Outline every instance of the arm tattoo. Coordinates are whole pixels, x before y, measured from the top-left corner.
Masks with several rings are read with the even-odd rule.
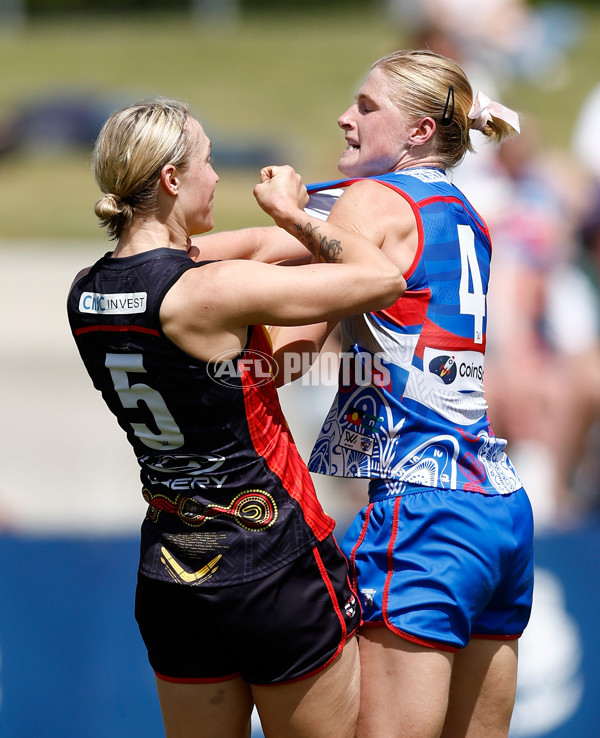
[[[335,239],[328,240],[326,236],[321,237],[318,233],[319,227],[313,227],[309,222],[305,226],[295,223],[294,226],[297,232],[297,237],[309,250],[312,254],[324,262],[335,263],[341,262],[342,246],[340,241]]]

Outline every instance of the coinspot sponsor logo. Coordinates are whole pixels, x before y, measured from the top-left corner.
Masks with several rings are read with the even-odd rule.
[[[456,361],[454,356],[441,355],[434,358],[429,364],[429,371],[436,376],[440,378],[443,383],[447,385],[452,383],[456,379],[457,371]]]
[[[443,385],[453,390],[460,391],[483,391],[484,363],[483,353],[469,351],[448,353],[427,348],[424,353],[424,373],[431,383],[438,386]]]
[[[228,387],[239,387],[242,382],[252,386],[261,386],[274,380],[278,372],[278,366],[275,360],[267,353],[252,349],[245,350],[239,355],[233,358],[228,357],[229,352],[223,352],[213,357],[208,365],[209,376],[218,384]]]

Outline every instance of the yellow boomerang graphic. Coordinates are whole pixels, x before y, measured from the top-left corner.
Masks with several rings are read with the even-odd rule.
[[[169,569],[171,574],[175,574],[182,581],[186,583],[192,583],[197,584],[209,578],[218,568],[217,564],[222,557],[222,553],[218,555],[196,572],[187,572],[163,545],[161,547],[161,560],[167,569]]]

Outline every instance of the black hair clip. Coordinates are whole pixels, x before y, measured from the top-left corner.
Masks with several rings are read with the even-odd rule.
[[[453,118],[455,102],[454,97],[454,89],[451,84],[448,89],[448,92],[444,110],[442,117],[440,121],[440,125],[447,126],[451,124]]]

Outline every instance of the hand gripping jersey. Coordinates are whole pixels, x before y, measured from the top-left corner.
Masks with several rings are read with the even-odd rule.
[[[187,269],[202,268],[181,251],[160,249],[127,258],[104,257],[76,282],[68,298],[68,312],[72,331],[82,358],[94,384],[126,433],[139,461],[144,496],[149,506],[142,530],[140,571],[146,576],[193,585],[218,586],[250,582],[289,563],[331,533],[335,523],[320,508],[308,470],[300,458],[282,414],[271,372],[271,349],[264,327],[249,327],[246,349],[233,360],[211,363],[199,361],[178,348],[162,332],[158,313],[165,293]]]
[[[411,205],[417,222],[419,243],[415,259],[405,276],[408,288],[402,297],[388,309],[342,320],[342,351],[338,392],[310,457],[309,470],[323,474],[395,480],[398,495],[420,486],[475,491],[493,495],[510,493],[523,486],[503,450],[507,441],[495,437],[487,419],[483,388],[486,329],[486,298],[490,267],[491,245],[487,227],[463,195],[439,169],[415,168],[371,178],[393,189]],[[325,219],[338,195],[355,180],[343,180],[309,186],[309,211]]]

